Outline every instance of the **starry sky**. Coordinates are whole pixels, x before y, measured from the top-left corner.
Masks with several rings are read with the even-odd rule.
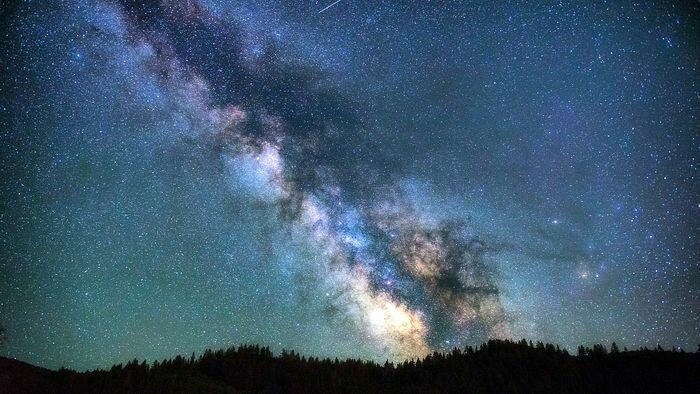
[[[601,342],[634,348],[659,344],[694,350],[700,341],[700,112],[699,59],[700,9],[697,2],[511,2],[348,0],[330,1],[186,1],[3,1],[0,13],[0,319],[9,339],[0,353],[46,367],[97,368],[135,358],[150,360],[243,343],[257,343],[318,356],[400,360],[495,338],[529,338],[568,346]]]

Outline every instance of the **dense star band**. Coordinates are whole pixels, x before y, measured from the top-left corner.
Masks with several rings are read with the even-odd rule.
[[[2,145],[0,322],[7,330],[6,355],[51,367],[94,368],[136,357],[152,359],[237,343],[260,343],[322,356],[404,360],[496,338],[536,338],[569,346],[614,340],[631,348],[657,345],[693,349],[700,339],[697,154],[697,69],[698,9],[663,4],[595,6],[574,3],[549,6],[522,4],[484,6],[460,1],[440,4],[347,1],[309,4],[202,1],[72,1],[8,4],[2,23]]]

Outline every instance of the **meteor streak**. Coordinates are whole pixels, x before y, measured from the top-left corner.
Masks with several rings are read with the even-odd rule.
[[[318,13],[319,14],[323,12],[340,2],[342,0],[338,0],[320,10]]]

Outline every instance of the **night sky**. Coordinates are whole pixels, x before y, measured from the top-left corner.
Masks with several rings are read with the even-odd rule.
[[[526,338],[556,343],[575,351],[576,345],[617,342],[620,347],[675,346],[694,352],[700,341],[700,80],[699,76],[700,10],[697,2],[582,2],[354,1],[277,1],[149,1],[4,1],[0,9],[0,319],[9,339],[0,354],[48,367],[97,368],[135,358],[150,360],[244,343],[256,343],[318,356],[400,360],[496,338]]]

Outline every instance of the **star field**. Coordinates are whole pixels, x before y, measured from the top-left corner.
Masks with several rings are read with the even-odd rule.
[[[151,360],[242,343],[258,343],[320,356],[403,359],[495,338],[529,338],[568,346],[616,341],[621,347],[661,346],[694,350],[700,341],[700,189],[697,178],[700,153],[698,55],[700,11],[696,3],[567,2],[487,4],[458,1],[389,2],[344,0],[319,13],[333,1],[154,1],[17,1],[0,8],[0,322],[8,331],[2,354],[48,367],[97,368],[136,358]]]

